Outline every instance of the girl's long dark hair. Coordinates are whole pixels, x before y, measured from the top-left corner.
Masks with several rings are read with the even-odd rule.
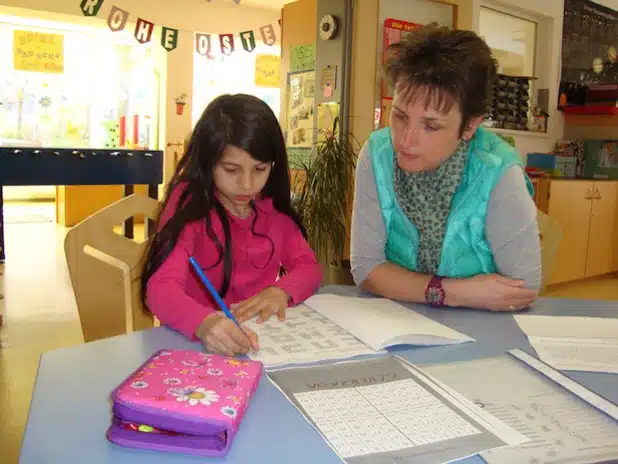
[[[173,250],[184,227],[194,221],[205,221],[207,237],[217,246],[218,255],[212,267],[224,262],[224,276],[222,288],[218,290],[223,298],[229,289],[232,270],[232,254],[230,226],[226,210],[216,198],[213,171],[227,146],[232,145],[247,152],[257,161],[274,164],[267,182],[262,192],[263,198],[272,198],[275,209],[293,219],[306,238],[306,234],[298,215],[291,206],[290,177],[284,138],[278,121],[269,106],[261,100],[249,95],[237,94],[219,96],[209,104],[197,123],[189,140],[186,152],[179,162],[168,187],[157,221],[156,232],[151,238],[147,248],[141,278],[140,296],[143,306],[147,309],[147,283]],[[172,193],[179,184],[186,186],[180,195],[175,210],[165,224],[160,224],[162,212],[166,212]],[[222,224],[224,235],[223,240],[215,235],[210,217],[213,208]],[[253,221],[252,229],[255,234],[270,240],[268,236],[256,232],[254,228],[257,217],[257,209],[252,205],[256,214]]]

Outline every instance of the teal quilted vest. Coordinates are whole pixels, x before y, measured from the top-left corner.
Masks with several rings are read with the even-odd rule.
[[[480,127],[471,140],[465,169],[461,182],[453,199],[443,242],[438,274],[444,277],[460,278],[496,272],[496,265],[485,232],[485,222],[491,193],[507,169],[515,165],[522,165],[522,161],[516,150],[499,136],[488,130]],[[394,150],[392,145],[390,128],[385,128],[373,133],[369,140],[370,155],[376,183],[378,196],[387,234],[385,252],[388,260],[412,271],[416,270],[419,241],[419,234],[415,226],[402,211],[396,199],[393,182],[394,174]],[[529,193],[533,195],[533,187],[526,175]]]

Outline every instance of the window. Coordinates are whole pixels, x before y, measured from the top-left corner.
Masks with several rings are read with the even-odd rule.
[[[255,84],[255,65],[257,56],[266,54],[280,56],[280,46],[276,45],[270,46],[256,40],[256,48],[251,52],[245,51],[237,40],[235,51],[230,56],[214,52],[214,59],[209,59],[195,52],[194,59],[193,112],[192,116],[194,125],[208,104],[217,96],[228,93],[245,93],[258,97],[267,103],[279,119],[281,87],[260,87]]]
[[[12,21],[0,16],[0,145],[21,145],[80,148],[114,148],[120,146],[154,148],[156,138],[157,100],[159,86],[151,47],[138,44],[129,32],[113,34],[108,30],[80,27],[68,24],[21,19]],[[14,30],[63,36],[64,71],[60,73],[39,72],[14,70]]]
[[[526,76],[531,77],[535,76],[535,56],[537,24],[532,21],[494,10],[483,6],[480,13],[479,28],[480,34],[491,48],[494,56],[497,60],[499,65],[499,73],[511,76]]]

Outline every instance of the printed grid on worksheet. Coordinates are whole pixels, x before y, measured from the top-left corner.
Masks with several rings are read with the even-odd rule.
[[[253,321],[248,322],[247,326],[258,334],[260,345],[260,351],[248,355],[253,359],[263,362],[267,367],[280,364],[299,362],[310,362],[323,360],[344,358],[374,353],[374,351],[340,327],[320,314],[305,306],[289,309],[284,322],[272,319],[262,324],[258,324]]]
[[[313,391],[293,394],[314,423],[340,456],[347,458],[369,454],[389,452],[482,433],[478,429],[461,417],[411,378],[369,386]]]

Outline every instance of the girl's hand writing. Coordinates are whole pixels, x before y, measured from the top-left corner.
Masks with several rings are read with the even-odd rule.
[[[524,281],[516,280],[496,274],[488,274],[486,275],[479,275],[466,279],[445,280],[444,285],[446,296],[446,302],[451,306],[459,306],[497,311],[516,311],[524,309],[530,306],[538,296],[538,291],[524,288]]]
[[[272,315],[277,313],[279,320],[284,320],[286,310],[288,306],[289,297],[285,291],[277,287],[268,287],[252,297],[236,305],[232,305],[232,310],[235,316],[239,321],[243,322],[252,318],[257,314],[259,314],[257,321],[259,323],[266,321]]]
[[[203,343],[208,352],[229,356],[233,356],[239,354],[245,354],[250,350],[259,351],[258,339],[257,334],[243,325],[242,330],[231,320],[222,314],[217,312],[206,317],[196,331],[196,335]]]

